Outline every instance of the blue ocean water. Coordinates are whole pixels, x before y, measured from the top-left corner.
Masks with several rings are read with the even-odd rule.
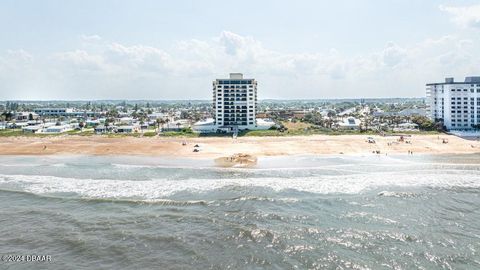
[[[217,168],[212,160],[125,156],[0,156],[0,255],[21,254],[51,255],[51,262],[0,262],[0,268],[15,269],[337,269],[480,269],[480,155],[431,156],[425,155],[403,156],[340,156],[300,156],[260,158],[257,167],[247,169]]]

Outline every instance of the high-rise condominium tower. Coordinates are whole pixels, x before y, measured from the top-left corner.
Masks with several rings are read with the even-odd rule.
[[[256,120],[257,90],[257,81],[254,79],[245,79],[241,73],[230,73],[230,79],[216,79],[213,83],[213,108],[215,112],[214,121],[220,130],[230,131],[250,129],[255,129],[257,125]]]
[[[426,85],[427,107],[427,114],[431,120],[437,121],[442,120],[445,127],[449,130],[470,130],[480,124],[480,77],[466,77],[464,82],[455,82],[453,78],[446,78],[444,83],[430,83]]]

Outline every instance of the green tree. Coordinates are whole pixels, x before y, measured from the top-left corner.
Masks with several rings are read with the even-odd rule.
[[[418,125],[420,130],[430,131],[434,130],[438,130],[438,128],[437,124],[428,118],[424,116],[413,116],[411,120],[412,120],[412,122]]]

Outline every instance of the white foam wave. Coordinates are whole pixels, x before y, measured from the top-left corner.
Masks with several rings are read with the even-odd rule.
[[[52,164],[49,166],[56,167],[65,167],[69,166],[65,163],[54,163],[56,164]]]
[[[418,187],[422,186],[439,187],[459,187],[480,188],[480,176],[473,171],[457,171],[455,175],[434,173],[433,172],[412,174],[407,172],[377,173],[350,175],[320,176],[300,178],[265,178],[211,179],[191,179],[183,180],[157,179],[141,181],[128,180],[96,179],[82,179],[34,175],[0,175],[0,187],[18,187],[23,191],[39,194],[64,193],[73,193],[81,197],[94,198],[130,198],[148,200],[162,199],[180,192],[197,193],[202,193],[231,186],[240,187],[256,187],[269,188],[277,192],[288,190],[325,194],[337,193],[354,194],[373,189],[390,186],[405,187]]]
[[[130,164],[112,163],[111,165],[114,167],[121,169],[157,169],[161,168],[174,169],[196,169],[194,170],[201,169],[215,169],[214,167],[210,167],[202,166],[203,167],[193,165],[191,166],[185,166],[165,165],[148,165]]]
[[[8,164],[0,164],[0,167],[38,167],[43,165],[41,164],[35,164],[31,163],[33,164],[23,163],[12,163]]]

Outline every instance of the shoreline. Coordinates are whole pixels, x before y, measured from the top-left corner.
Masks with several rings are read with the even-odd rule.
[[[162,156],[196,158],[217,158],[242,153],[258,157],[271,156],[314,155],[342,155],[371,154],[379,150],[379,155],[408,154],[410,150],[415,154],[471,154],[480,153],[480,141],[474,141],[446,134],[439,135],[416,135],[406,138],[411,143],[399,142],[397,137],[388,137],[365,135],[320,135],[269,137],[241,137],[234,139],[227,137],[187,137],[183,138],[175,137],[122,137],[118,138],[74,136],[70,135],[50,137],[4,137],[0,142],[0,155],[121,155],[144,156]],[[368,136],[375,138],[375,143],[369,143],[365,140]],[[193,152],[197,144],[200,152]],[[444,138],[449,143],[443,143]]]

